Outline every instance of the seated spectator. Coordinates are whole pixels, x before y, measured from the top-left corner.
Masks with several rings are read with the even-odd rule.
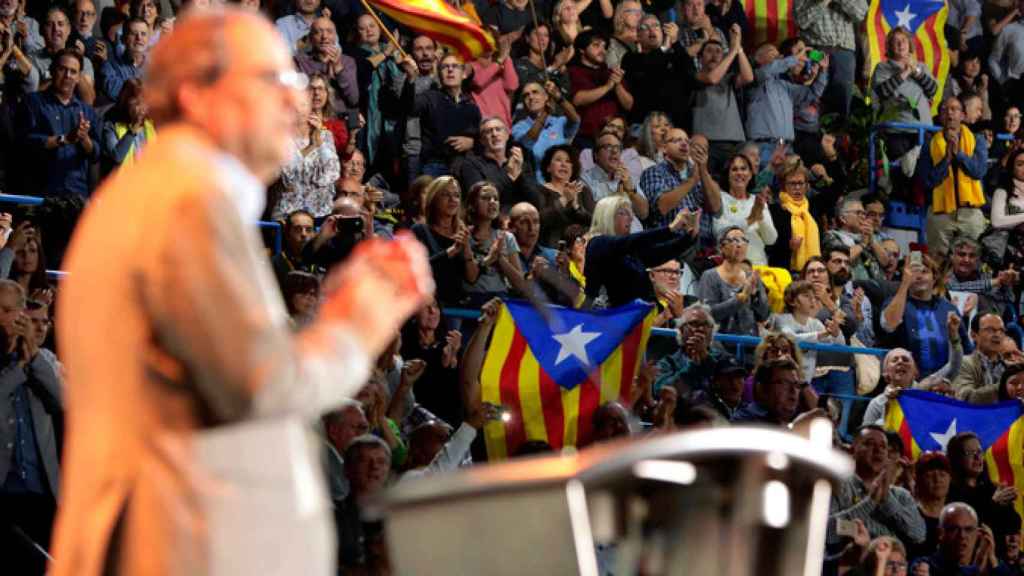
[[[378,522],[365,521],[362,516],[360,503],[379,493],[387,486],[390,476],[392,454],[385,441],[376,436],[368,434],[353,438],[344,454],[345,474],[350,486],[349,496],[340,502],[335,502],[335,521],[339,539],[338,546],[339,567],[343,573],[351,573],[362,569],[371,574],[380,573],[385,569],[386,559],[383,554],[383,529]]]
[[[766,321],[771,313],[764,285],[757,271],[748,271],[745,264],[748,241],[743,228],[731,227],[724,230],[719,237],[719,250],[723,258],[722,263],[715,267],[707,270],[702,274],[698,290],[698,296],[702,302],[710,306],[715,320],[725,333],[737,335],[758,335],[758,323]]]
[[[304,247],[316,234],[313,215],[307,211],[303,210],[297,210],[287,215],[284,221],[282,231],[283,237],[282,250],[270,260],[279,284],[283,286],[285,278],[290,271],[314,272],[315,268],[311,262],[306,262],[303,256]]]
[[[949,459],[941,452],[926,452],[920,456],[915,465],[916,488],[915,497],[919,511],[925,523],[926,529],[926,536],[923,542],[912,547],[910,557],[914,558],[930,555],[936,548],[938,541],[938,531],[940,515],[947,502],[951,478]]]
[[[704,304],[696,303],[684,309],[679,321],[677,338],[678,350],[658,361],[657,366],[657,377],[653,385],[653,393],[658,394],[663,387],[674,387],[678,393],[680,405],[690,405],[693,395],[698,392],[710,390],[716,368],[723,357],[730,356],[719,344],[713,341],[718,328],[713,319],[710,308]]]
[[[693,59],[678,42],[679,26],[673,22],[662,23],[656,14],[648,13],[643,16],[638,27],[639,51],[624,54],[621,63],[635,96],[631,119],[638,122],[653,112],[667,113],[673,125],[688,129],[690,125],[690,113],[689,109],[691,86],[686,80],[695,74]]]
[[[787,358],[774,359],[758,367],[754,374],[753,401],[743,405],[734,412],[730,421],[734,424],[762,424],[776,426],[785,426],[791,423],[797,414],[801,390],[809,385],[801,378],[799,365]]]
[[[915,53],[913,35],[906,27],[896,26],[886,36],[886,59],[875,67],[871,80],[872,100],[875,107],[881,110],[893,108],[896,114],[895,121],[906,123],[931,124],[931,101],[936,95],[938,84]],[[887,130],[883,135],[888,158],[892,160],[903,158],[903,162],[910,162],[905,174],[913,174],[913,161],[902,157],[918,145],[918,133],[913,130]]]
[[[425,372],[416,380],[413,392],[416,401],[427,410],[450,425],[463,422],[465,415],[465,402],[458,377],[459,359],[462,337],[460,330],[448,330],[442,320],[442,314],[437,302],[432,301],[425,306],[412,318],[403,331],[401,353],[404,360],[422,359],[426,364]]]
[[[567,144],[553,146],[547,149],[540,163],[543,185],[540,189],[541,202],[540,206],[542,227],[545,232],[542,240],[545,245],[554,245],[562,238],[567,227],[574,224],[589,227],[595,204],[591,189],[579,179],[579,172],[574,150]]]
[[[1013,399],[1019,400],[1024,398],[1024,367],[1024,363],[1016,362],[1018,363],[1008,364],[1002,374],[1000,379],[997,398],[1000,402]]]
[[[525,163],[526,158],[522,147],[515,143],[509,144],[509,128],[500,117],[489,117],[481,121],[479,129],[479,153],[471,152],[452,170],[458,172],[460,184],[469,188],[483,181],[491,183],[499,192],[504,210],[523,200],[538,205],[537,193],[532,176],[532,168]]]
[[[928,255],[922,253],[920,263],[915,263],[914,258],[909,258],[903,272],[903,277],[896,294],[889,299],[883,308],[880,323],[883,333],[889,336],[894,345],[910,349],[922,374],[927,377],[949,361],[949,343],[966,342],[967,331],[965,326],[959,325],[958,335],[954,336],[944,329],[951,315],[959,316],[957,309],[947,300],[936,294],[936,289],[942,281],[937,263]]]
[[[525,272],[527,280],[536,282],[548,299],[566,306],[577,307],[581,304],[581,283],[571,275],[571,267],[568,251],[559,251],[541,244],[540,239],[543,235],[540,214],[535,206],[523,202],[513,206],[509,213],[509,228],[513,233],[519,248],[520,269]],[[579,246],[574,245],[574,249],[579,250]]]
[[[995,540],[991,529],[984,525],[979,526],[979,517],[973,507],[966,503],[951,499],[951,503],[942,510],[939,520],[937,547],[924,560],[930,576],[954,576],[964,574],[984,574],[993,576],[1009,574],[1005,566],[1001,564],[996,556]]]
[[[647,221],[649,228],[663,226],[674,219],[680,211],[687,210],[692,213],[701,211],[699,238],[701,247],[714,246],[712,219],[722,212],[721,189],[710,174],[708,149],[705,143],[698,144],[690,140],[682,129],[670,128],[665,138],[664,159],[654,166],[645,170],[639,185],[645,196],[649,207]]]
[[[813,285],[806,281],[796,280],[785,288],[785,313],[773,314],[766,327],[769,330],[791,334],[797,342],[811,341],[841,344],[846,344],[845,339],[840,331],[841,315],[833,317],[827,326],[815,317],[820,307]],[[801,367],[804,379],[809,382],[815,377],[817,354],[816,350],[804,350]],[[852,388],[848,393],[853,393]]]
[[[331,133],[324,126],[323,110],[328,103],[328,96],[325,79],[321,76],[309,83],[308,94],[311,111],[299,129],[291,160],[282,170],[280,179],[283,191],[274,211],[274,218],[278,219],[298,209],[308,210],[317,218],[326,216],[331,212],[334,193],[334,185],[340,175],[340,163]]]
[[[51,60],[53,80],[47,90],[27,95],[19,117],[20,125],[18,131],[25,139],[34,164],[29,170],[43,177],[35,184],[44,196],[88,195],[90,191],[89,167],[99,159],[102,122],[93,108],[75,95],[81,73],[82,59],[78,53],[65,49]]]
[[[982,311],[975,315],[970,322],[970,335],[975,344],[975,350],[964,358],[958,374],[952,384],[957,398],[975,404],[990,404],[998,402],[998,391],[1002,374],[1006,366],[1002,360],[1003,340],[1006,336],[1005,324],[998,313]]]
[[[727,421],[731,420],[736,412],[740,409],[744,402],[743,394],[747,372],[743,365],[730,355],[724,353],[714,365],[710,385],[704,390],[695,392],[691,400],[692,404],[699,405],[704,404],[715,410],[721,417]]]
[[[963,123],[963,107],[956,98],[946,98],[940,109],[942,131],[932,136],[918,163],[918,173],[925,190],[933,190],[931,203],[926,225],[927,242],[931,253],[940,257],[946,254],[953,236],[964,235],[977,240],[986,227],[981,209],[985,201],[981,181],[987,170],[987,144],[984,138],[977,138]]]
[[[465,215],[466,224],[469,228],[468,244],[476,266],[467,268],[467,274],[462,289],[469,297],[468,307],[476,307],[495,297],[507,298],[512,288],[522,294],[526,289],[518,255],[519,249],[513,234],[499,228],[499,193],[494,185],[486,181],[480,181],[470,187],[467,196]]]
[[[128,165],[132,165],[147,143],[155,138],[156,132],[152,121],[148,116],[148,108],[143,100],[142,83],[137,79],[130,79],[124,83],[116,104],[107,114],[106,121],[103,126],[103,154],[107,164],[112,168]]]
[[[618,195],[601,200],[596,204],[585,261],[586,293],[589,301],[594,302],[604,292],[602,300],[606,299],[608,307],[621,306],[638,298],[654,302],[654,291],[646,270],[680,254],[694,243],[698,230],[699,212],[692,213],[685,209],[679,212],[668,226],[631,234],[628,229],[633,216],[629,200],[624,196]]]
[[[767,162],[780,140],[792,147],[796,137],[794,122],[796,112],[810,103],[816,103],[821,99],[828,81],[829,58],[827,53],[819,63],[808,60],[806,46],[799,40],[794,52],[784,56],[773,44],[761,44],[754,56],[757,68],[754,74],[754,85],[748,90],[746,134],[749,138],[761,144],[761,160]],[[802,81],[805,74],[814,80],[810,86]]]
[[[728,227],[738,227],[743,229],[749,242],[747,256],[752,264],[762,266],[769,264],[765,248],[776,243],[778,236],[771,214],[767,208],[771,195],[770,191],[767,187],[752,194],[754,167],[746,156],[736,153],[726,164],[726,170],[721,187],[727,194],[720,194],[722,207],[720,212],[713,220],[712,232],[717,236]]]
[[[534,160],[532,164],[536,166],[536,179],[543,182],[541,159],[546,157],[547,150],[552,147],[571,143],[579,126],[580,118],[569,99],[563,97],[559,89],[551,80],[544,82],[527,82],[523,84],[521,94],[525,116],[512,125],[511,136],[530,151]]]
[[[631,233],[643,230],[641,220],[647,218],[649,211],[649,204],[644,192],[635,182],[632,172],[627,166],[622,156],[623,150],[621,137],[609,130],[603,130],[597,139],[594,165],[582,172],[581,181],[590,188],[594,200],[598,201],[607,197],[618,196],[628,198],[633,216],[629,229]]]
[[[298,271],[291,271],[286,274],[282,288],[282,293],[289,316],[290,323],[293,329],[297,331],[309,324],[315,319],[320,297],[320,282],[317,276],[310,273]]]
[[[774,203],[769,206],[771,217],[778,233],[778,238],[774,244],[767,249],[769,265],[793,271],[802,270],[807,261],[812,257],[821,255],[820,233],[817,223],[809,211],[810,205],[807,198],[808,182],[808,172],[800,161],[786,163],[779,177],[782,187],[778,197],[778,203]]]
[[[977,435],[972,432],[961,432],[949,440],[946,451],[951,464],[951,485],[947,501],[967,503],[975,510],[981,523],[990,526],[996,525],[1003,514],[1012,509],[1018,496],[1017,489],[1011,485],[995,485],[990,478],[986,468],[985,455]]]
[[[96,96],[94,71],[91,61],[84,58],[82,53],[77,49],[67,44],[70,33],[70,20],[62,8],[52,7],[47,12],[43,30],[45,45],[37,50],[27,54],[38,74],[40,81],[40,89],[47,89],[55,79],[53,73],[54,63],[63,52],[67,49],[76,53],[79,61],[79,72],[76,76],[74,90],[78,97],[86,104],[92,106]]]
[[[275,21],[275,25],[291,49],[293,54],[299,52],[299,44],[311,31],[312,25],[321,13],[321,0],[294,0],[294,13],[281,17]]]
[[[446,54],[438,64],[440,87],[420,92],[416,89],[416,63],[410,56],[402,64],[407,76],[406,82],[402,93],[403,107],[420,118],[421,145],[420,158],[423,174],[438,176],[449,174],[451,161],[472,150],[481,121],[481,112],[470,96],[462,91],[465,72],[464,65],[459,55]]]
[[[906,489],[893,485],[900,468],[889,465],[888,446],[885,431],[879,426],[869,424],[862,427],[855,435],[852,448],[855,465],[854,476],[839,483],[832,496],[829,518],[840,518],[844,520],[859,519],[864,523],[871,537],[892,536],[913,545],[923,542],[926,536],[926,526],[912,495]],[[834,524],[830,521],[828,531],[828,541],[834,542]]]
[[[897,397],[902,390],[907,389],[929,390],[941,393],[949,393],[950,389],[946,383],[959,368],[962,358],[962,352],[958,344],[951,343],[949,351],[950,361],[939,371],[919,381],[920,373],[911,353],[903,348],[894,348],[887,353],[881,364],[882,383],[885,387],[883,393],[876,396],[869,403],[863,417],[863,423],[882,425],[885,421],[889,401]],[[948,331],[955,332],[959,324],[956,316],[950,315],[947,327]]]
[[[569,102],[570,95],[570,81],[564,66],[571,59],[573,38],[568,40],[568,42],[556,56],[551,36],[553,28],[544,21],[527,24],[523,34],[525,41],[525,54],[515,60],[515,70],[521,86],[525,87],[529,83],[537,83],[543,86],[548,80],[555,84],[562,98]],[[575,16],[575,5],[573,0],[563,0],[558,3]]]
[[[295,59],[297,69],[309,76],[318,75],[324,77],[332,91],[331,107],[339,116],[351,111],[358,114],[359,98],[359,88],[357,82],[357,65],[355,59],[344,53],[339,43],[337,32],[334,24],[330,18],[322,16],[315,19],[310,23],[307,40],[308,48],[297,53]]]
[[[699,70],[695,76],[696,86],[694,90],[693,121],[693,132],[706,135],[710,143],[709,156],[712,167],[722,167],[736,147],[746,139],[738,103],[737,92],[754,81],[754,75],[742,45],[742,35],[738,24],[730,29],[729,45],[716,39],[706,40],[698,55],[700,63]],[[738,72],[730,72],[733,61],[738,62]]]
[[[520,83],[510,56],[511,44],[507,39],[498,39],[496,50],[482,55],[470,63],[472,73],[469,79],[470,93],[483,117],[498,117],[507,127],[512,125],[512,117],[510,96],[519,89]]]
[[[875,237],[872,221],[868,220],[862,201],[848,198],[843,202],[839,211],[839,228],[830,231],[826,234],[824,244],[837,244],[848,247],[853,280],[880,280],[883,276],[882,270],[888,259],[888,254]]]
[[[344,461],[342,456],[355,438],[368,434],[370,430],[369,425],[361,405],[357,401],[352,401],[339,408],[324,415],[322,419],[326,440],[324,444],[329,488],[332,501],[339,502],[348,497],[350,490],[349,482],[344,473]]]
[[[599,124],[604,118],[629,112],[633,107],[635,99],[624,80],[624,71],[620,68],[609,68],[605,63],[607,37],[601,32],[594,30],[585,30],[578,35],[574,44],[579,59],[567,67],[571,83],[572,102],[581,117],[579,135],[582,144],[593,142],[599,137]]]
[[[123,47],[122,51],[115,50],[100,69],[100,86],[103,96],[110,102],[117,102],[123,87],[128,80],[140,78],[149,47],[149,27],[144,20],[134,18],[126,21],[123,26],[121,40]]]

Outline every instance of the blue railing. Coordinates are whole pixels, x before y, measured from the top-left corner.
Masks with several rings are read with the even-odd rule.
[[[40,197],[6,194],[0,194],[0,203],[5,203],[9,204],[35,206],[43,204],[44,199]],[[280,223],[272,221],[258,221],[257,224],[261,229],[274,229],[273,250],[274,255],[281,253],[283,242],[283,231]],[[54,274],[63,274],[63,272],[57,271],[47,271],[52,276]]]
[[[800,349],[839,353],[861,354],[879,356],[884,356],[890,351],[886,349],[861,347],[805,341],[798,342]],[[742,358],[744,348],[757,346],[763,339],[754,336],[717,333],[714,338],[721,343],[727,345],[735,345],[737,349],[737,356]],[[458,308],[446,308],[442,311],[446,316],[471,320],[479,318],[480,314],[479,310]],[[652,336],[675,338],[676,330],[664,328],[652,328]]]
[[[880,132],[905,131],[917,132],[918,146],[923,146],[926,141],[926,134],[941,131],[941,126],[927,124],[895,122],[887,122],[874,126],[869,133],[868,152],[868,167],[869,191],[873,193],[877,188],[877,137]],[[898,202],[893,202],[887,212],[887,220],[886,224],[892,227],[917,230],[920,242],[925,242],[925,225],[926,221],[924,209]],[[1014,134],[1002,133],[995,136],[1000,140],[1010,141],[1014,139]],[[889,163],[890,168],[899,165],[892,158]]]

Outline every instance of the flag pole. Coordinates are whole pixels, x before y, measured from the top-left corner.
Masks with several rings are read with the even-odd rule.
[[[398,51],[402,59],[404,59],[409,56],[402,48],[400,44],[393,34],[384,24],[380,18],[367,1],[368,0],[360,0],[367,12],[376,22],[389,41]]]
[[[531,12],[532,20],[534,29],[536,29],[538,25],[538,20],[534,0],[529,0],[529,4]],[[549,80],[546,59],[546,57],[543,50],[540,53],[542,61],[543,69],[543,76],[545,80]]]

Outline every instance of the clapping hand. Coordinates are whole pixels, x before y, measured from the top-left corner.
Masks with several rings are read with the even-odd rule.
[[[446,251],[447,256],[450,258],[454,258],[461,252],[466,250],[468,246],[469,232],[468,228],[461,222],[453,238],[453,244]]]
[[[462,335],[460,331],[456,330],[450,330],[447,334],[445,339],[446,343],[443,352],[442,366],[446,368],[456,368],[458,364],[458,355],[461,345]]]
[[[949,339],[959,339],[959,331],[962,320],[959,314],[954,311],[950,311],[947,316],[947,328]]]
[[[402,367],[401,374],[401,384],[407,387],[411,387],[424,374],[427,364],[423,359],[412,359],[405,362]]]

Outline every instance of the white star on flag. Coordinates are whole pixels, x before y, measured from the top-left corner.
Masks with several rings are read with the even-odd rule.
[[[590,366],[590,361],[585,346],[594,340],[600,337],[601,333],[595,332],[583,332],[583,324],[578,324],[570,331],[565,333],[552,336],[561,346],[555,362],[556,366],[569,357],[573,356],[580,360],[585,366]]]
[[[910,12],[910,4],[908,3],[902,11],[894,12],[898,19],[897,26],[901,26],[913,31],[911,24],[916,15]]]
[[[947,429],[945,433],[936,433],[934,432],[930,433],[931,437],[942,447],[943,452],[946,451],[948,442],[957,434],[956,425],[956,419],[954,418]]]

